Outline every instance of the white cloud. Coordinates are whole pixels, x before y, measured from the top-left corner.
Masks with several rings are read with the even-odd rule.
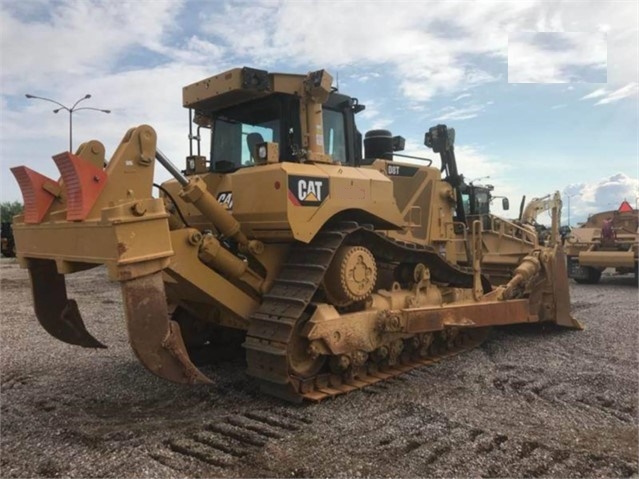
[[[604,88],[599,88],[588,94],[580,98],[580,100],[583,100],[596,98],[604,96],[607,94],[607,90]]]
[[[178,51],[175,56],[188,61],[192,63],[208,61],[208,62],[218,60],[225,54],[226,50],[224,47],[202,39],[197,36],[193,36],[188,40],[185,51]],[[192,54],[197,54],[197,56],[191,57]]]
[[[611,91],[610,89],[604,88],[600,88],[580,98],[580,100],[599,99],[594,105],[603,105],[611,103],[614,103],[626,98],[630,98],[636,96],[639,91],[639,87],[638,83],[633,82]]]
[[[639,198],[639,178],[631,177],[623,173],[618,173],[595,182],[572,184],[566,187],[562,193],[564,204],[563,218],[567,223],[568,213],[568,204],[570,204],[571,225],[585,221],[589,215],[603,211],[614,210],[618,208],[622,201],[627,200],[634,208]]]
[[[463,107],[444,107],[434,118],[435,120],[440,121],[448,121],[453,120],[458,121],[462,120],[471,119],[477,117],[482,110],[484,110],[484,105],[470,105]]]
[[[364,111],[360,112],[357,116],[357,123],[360,131],[367,131],[373,129],[386,129],[392,125],[394,121],[393,119],[382,115],[377,101],[372,100],[362,102],[366,107]]]
[[[3,62],[4,92],[43,83],[53,73],[61,78],[52,79],[61,86],[79,74],[95,74],[110,69],[123,54],[136,47],[144,48],[166,60],[200,64],[208,58],[218,62],[223,54],[226,62],[254,64],[267,68],[274,63],[287,63],[294,69],[332,68],[373,65],[396,77],[398,90],[415,101],[427,101],[440,94],[453,92],[500,80],[499,73],[478,67],[482,60],[506,57],[508,33],[539,29],[601,30],[602,23],[608,25],[611,41],[618,50],[632,51],[632,5],[621,5],[611,10],[595,3],[577,8],[569,4],[554,5],[531,0],[524,2],[436,2],[402,4],[402,9],[392,2],[347,2],[340,6],[340,14],[336,15],[334,4],[316,1],[298,2],[252,2],[198,3],[192,17],[200,22],[199,29],[183,45],[165,41],[164,36],[179,29],[174,20],[182,8],[182,1],[162,1],[109,4],[87,1],[79,3],[67,0],[50,6],[50,19],[26,22],[19,19],[17,3],[5,9],[2,18],[3,52],[11,61]],[[624,69],[636,77],[636,55],[611,55],[611,67]],[[385,29],[353,28],[352,17],[362,25],[384,25]],[[359,80],[364,81],[381,73],[367,68]],[[34,44],[47,47],[33,49]],[[73,64],[73,75],[67,74]]]
[[[162,37],[174,27],[173,18],[182,5],[181,1],[164,0],[115,4],[93,1],[65,1],[50,3],[47,11],[48,16],[23,22],[13,8],[19,2],[3,3],[0,18],[0,29],[2,37],[2,68],[0,72],[3,94],[14,94],[29,89],[57,89],[75,83],[78,78],[101,75],[110,71],[122,56],[135,47],[142,48],[161,55],[170,54],[172,50],[161,43]]]
[[[553,32],[599,32],[606,33],[608,46],[607,63],[607,84],[612,85],[624,85],[630,82],[638,82],[639,32],[637,25],[637,19],[639,15],[639,2],[614,2],[614,9],[609,2],[600,1],[590,2],[549,2],[532,7],[538,17],[538,21],[534,28],[522,28],[521,31]]]
[[[293,65],[320,65],[335,69],[345,65],[371,64],[386,68],[386,73],[397,76],[399,90],[406,96],[419,101],[425,101],[440,93],[452,92],[496,80],[500,77],[469,62],[469,55],[495,55],[505,48],[505,36],[499,30],[518,18],[517,14],[528,6],[496,4],[469,5],[464,2],[418,4],[406,4],[401,8],[390,2],[361,3],[351,2],[340,4],[340,13],[336,17],[334,4],[321,2],[262,3],[257,9],[244,3],[232,3],[205,16],[203,27],[205,32],[221,40],[240,56],[259,58],[263,62],[286,61]],[[353,28],[351,18],[357,18],[360,25],[384,25],[384,29]],[[255,37],[254,30],[260,31],[259,39]],[[460,35],[449,35],[453,30]]]
[[[606,81],[607,50],[606,35],[602,33],[560,32],[514,32],[509,36],[508,53],[508,82],[513,83],[552,83],[585,82],[602,82]]]
[[[510,169],[512,167],[502,159],[491,154],[484,153],[479,147],[471,145],[460,145],[455,147],[455,154],[457,161],[459,172],[463,174],[465,178],[469,181],[475,178],[490,176],[494,180],[499,175]]]
[[[458,101],[462,99],[471,97],[472,95],[469,93],[463,93],[455,97],[452,101]]]
[[[376,72],[368,72],[364,73],[360,73],[354,74],[349,75],[349,77],[358,81],[359,82],[363,83],[367,82],[372,79],[381,77],[380,76],[380,74]]]
[[[377,106],[377,102],[374,100],[366,100],[361,102],[366,107],[363,111],[358,114],[357,119],[370,120],[378,116],[379,116],[380,112]]]
[[[489,60],[508,57],[508,35],[517,32],[561,32],[564,38],[572,39],[570,52],[552,54],[552,66],[549,70],[529,68],[528,73],[535,74],[535,81],[570,79],[580,73],[573,71],[569,77],[561,67],[567,65],[605,67],[606,49],[601,40],[607,35],[609,45],[608,60],[610,82],[628,81],[636,79],[637,54],[632,35],[636,35],[636,6],[632,2],[618,3],[613,10],[602,1],[586,4],[554,3],[530,0],[523,2],[448,2],[406,3],[400,8],[393,2],[347,2],[340,4],[340,13],[336,15],[333,3],[316,1],[292,2],[226,3],[223,8],[210,6],[202,16],[202,32],[225,45],[236,57],[258,60],[262,66],[284,61],[292,66],[326,67],[334,70],[344,66],[375,65],[396,77],[399,92],[413,101],[424,102],[437,96],[501,80],[498,70],[480,67]],[[536,65],[544,58],[543,51],[536,47],[526,49],[521,57]],[[384,25],[384,29],[353,28],[353,17],[362,25]],[[585,36],[575,32],[589,32]]]
[[[596,102],[595,105],[600,105],[607,104],[619,101],[625,98],[629,98],[637,95],[639,88],[637,83],[631,83],[625,86],[606,94],[605,98],[603,98]]]

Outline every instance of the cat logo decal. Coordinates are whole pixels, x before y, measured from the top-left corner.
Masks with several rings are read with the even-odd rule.
[[[329,183],[328,178],[289,176],[288,181],[288,196],[290,201],[297,206],[320,206],[329,194]]]

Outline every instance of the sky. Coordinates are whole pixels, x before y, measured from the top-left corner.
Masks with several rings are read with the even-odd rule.
[[[406,138],[406,154],[440,160],[423,145],[424,132],[439,122],[455,128],[458,168],[468,180],[495,185],[494,194],[509,197],[511,209],[503,214],[497,200],[494,212],[516,218],[523,194],[529,199],[560,191],[564,202],[562,221],[573,225],[598,211],[616,209],[624,199],[636,207],[639,195],[639,36],[638,31],[639,1],[410,1],[141,0],[133,1],[61,0],[0,0],[0,201],[22,200],[10,167],[24,164],[54,179],[59,176],[51,157],[69,148],[69,118],[67,112],[53,113],[56,104],[25,98],[25,93],[52,99],[69,107],[88,93],[92,95],[79,106],[111,110],[110,114],[85,109],[73,114],[73,148],[90,138],[102,141],[110,157],[129,127],[148,123],[158,132],[158,147],[179,166],[188,154],[188,112],[182,106],[182,87],[231,68],[247,66],[275,72],[304,73],[324,68],[333,75],[339,91],[358,98],[367,108],[356,117],[361,132],[382,127]],[[158,164],[155,174],[160,181],[170,178]],[[548,223],[549,215],[542,213],[538,221]]]

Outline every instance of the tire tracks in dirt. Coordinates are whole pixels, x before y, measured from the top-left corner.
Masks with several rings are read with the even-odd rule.
[[[266,410],[257,410],[226,416],[217,421],[206,422],[201,429],[187,433],[173,436],[164,441],[163,447],[158,450],[150,452],[149,456],[163,465],[177,471],[184,471],[186,464],[194,460],[223,471],[232,468],[249,456],[259,454],[270,440],[284,440],[302,431],[313,422],[305,416],[297,412],[282,410],[277,412]]]

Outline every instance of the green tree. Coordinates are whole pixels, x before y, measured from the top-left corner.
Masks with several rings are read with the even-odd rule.
[[[8,202],[0,202],[1,220],[3,222],[12,222],[12,217],[23,212],[23,204],[18,201]]]

